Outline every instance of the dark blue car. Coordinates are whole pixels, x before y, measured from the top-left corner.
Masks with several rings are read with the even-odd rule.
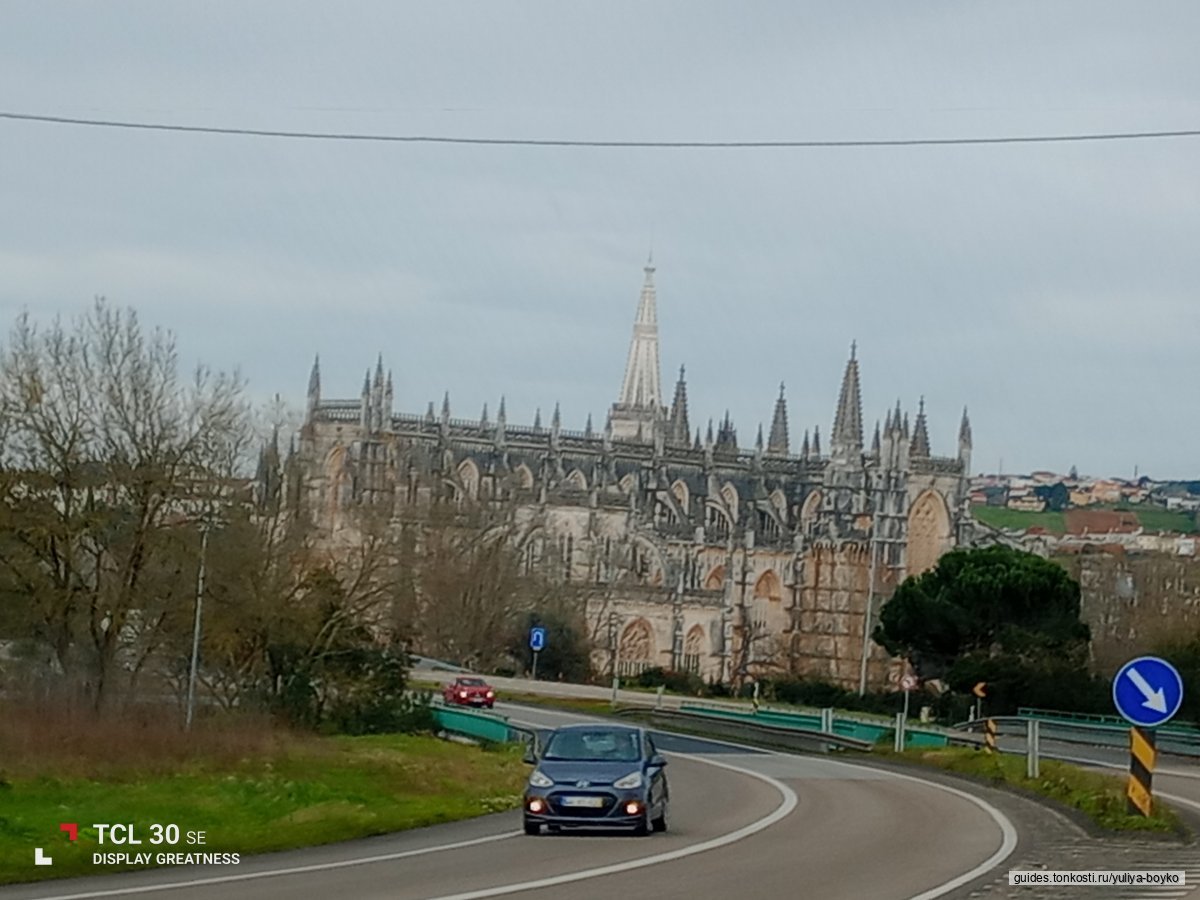
[[[524,833],[537,836],[545,824],[553,830],[565,827],[630,828],[639,836],[667,829],[669,793],[665,771],[666,761],[658,752],[649,733],[643,728],[612,724],[567,725],[552,732],[543,742],[539,755],[531,747],[525,761],[536,764],[526,788],[524,803]]]

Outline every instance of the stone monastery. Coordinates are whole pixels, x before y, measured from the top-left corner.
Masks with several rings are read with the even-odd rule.
[[[972,438],[965,408],[955,457],[932,455],[922,401],[912,422],[898,403],[865,443],[858,360],[852,346],[827,440],[815,428],[796,450],[789,442],[788,415],[782,385],[766,439],[761,428],[751,450],[741,447],[728,412],[716,430],[692,431],[683,369],[668,405],[661,389],[654,266],[647,264],[621,389],[602,429],[563,430],[557,407],[548,425],[510,423],[502,398],[494,418],[452,419],[448,396],[436,414],[432,402],[425,414],[394,412],[392,379],[380,362],[356,399],[325,399],[316,362],[309,381],[306,416],[296,453],[303,502],[322,525],[334,530],[361,504],[421,505],[440,500],[463,504],[507,504],[516,511],[525,565],[552,565],[582,589],[597,671],[633,674],[652,666],[692,671],[711,681],[737,682],[771,670],[824,678],[848,687],[881,687],[896,677],[892,660],[868,638],[881,606],[904,577],[929,569],[947,549],[974,541],[975,525],[966,507]]]

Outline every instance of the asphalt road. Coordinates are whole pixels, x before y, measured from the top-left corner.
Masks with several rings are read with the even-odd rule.
[[[160,896],[179,900],[312,897],[465,900],[494,896],[607,898],[635,895],[696,900],[709,897],[933,898],[1003,862],[1015,843],[1015,832],[1001,813],[961,791],[906,776],[848,765],[831,759],[756,752],[698,739],[662,736],[657,739],[668,756],[672,799],[671,831],[646,837],[570,833],[529,838],[521,833],[519,812],[360,841],[247,859],[240,866],[160,870],[0,889],[0,899],[47,898],[82,900],[99,897]],[[586,718],[547,710],[508,707],[512,719],[542,728]]]

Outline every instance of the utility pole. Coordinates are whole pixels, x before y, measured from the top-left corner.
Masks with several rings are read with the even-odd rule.
[[[880,515],[880,508],[884,500],[884,490],[876,489],[873,504],[872,526],[870,538],[870,558],[867,594],[865,606],[860,667],[859,689],[858,693],[860,697],[865,695],[867,689],[872,617],[873,619],[879,545]],[[878,477],[888,478],[886,471]]]
[[[202,605],[205,586],[206,560],[209,532],[209,523],[206,517],[202,524],[202,536],[198,571],[192,645],[187,692],[185,730],[191,730],[194,714],[195,688],[197,676],[202,616]]]

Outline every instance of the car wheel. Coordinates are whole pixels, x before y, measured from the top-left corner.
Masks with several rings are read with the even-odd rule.
[[[653,831],[661,832],[666,832],[668,829],[668,807],[664,804],[659,816],[652,820]]]
[[[524,821],[524,832],[526,835],[535,836],[540,835],[541,829],[541,823],[533,822],[528,819]]]
[[[640,837],[650,835],[654,829],[650,819],[650,811],[647,809],[641,821],[634,827],[634,834]]]

